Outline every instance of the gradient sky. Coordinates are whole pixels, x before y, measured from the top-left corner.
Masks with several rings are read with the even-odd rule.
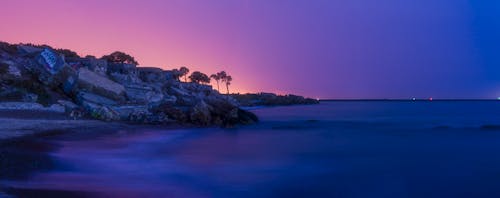
[[[0,16],[0,40],[15,43],[26,43],[47,44],[60,48],[69,48],[84,56],[89,54],[100,56],[119,49],[135,56],[142,66],[157,66],[168,69],[185,65],[194,70],[199,70],[209,74],[224,69],[234,77],[233,90],[237,92],[265,92],[292,93],[321,98],[428,98],[500,98],[500,1],[496,0],[302,0],[76,0],[0,0],[1,9]]]

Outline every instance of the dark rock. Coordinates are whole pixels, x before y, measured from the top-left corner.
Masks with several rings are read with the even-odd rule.
[[[40,52],[36,59],[37,59],[38,63],[44,67],[46,71],[50,73],[51,74],[56,74],[65,64],[65,62],[61,55],[55,53],[53,50],[46,48],[44,50]]]
[[[119,121],[120,117],[119,113],[110,108],[111,107],[105,106],[100,105],[90,102],[85,101],[81,104],[87,113],[92,117],[99,120],[108,121]]]
[[[125,91],[127,98],[131,101],[135,103],[147,104],[148,103],[155,103],[159,102],[163,99],[164,95],[162,93],[156,92],[153,88],[148,86],[134,85],[128,85],[126,86],[125,87]]]
[[[32,55],[40,53],[44,49],[31,46],[25,45],[19,45],[18,47],[17,45],[18,52],[21,56]]]
[[[261,93],[257,94],[232,94],[231,96],[238,101],[239,104],[243,106],[268,106],[287,105],[291,105],[314,104],[318,104],[319,102],[318,100],[295,95],[278,95],[271,93]]]
[[[212,120],[211,113],[213,110],[212,108],[203,101],[200,101],[191,109],[190,114],[190,119],[192,123],[205,126],[212,124]]]
[[[125,89],[123,85],[117,83],[112,81],[105,77],[99,75],[85,68],[80,68],[78,75],[78,88],[83,89],[96,94],[116,100],[120,101],[124,99]]]
[[[163,124],[173,122],[186,123],[207,126],[211,125],[230,126],[253,123],[258,120],[254,114],[239,109],[238,101],[229,96],[223,95],[214,90],[211,86],[194,83],[186,83],[178,81],[178,74],[174,72],[152,67],[137,67],[133,64],[115,63],[93,57],[82,58],[72,51],[66,50],[55,50],[49,46],[11,45],[0,42],[0,101],[35,104],[40,108],[65,112],[75,119],[86,115],[96,119],[108,121],[124,121],[140,124]],[[289,96],[290,100],[300,100],[300,97],[293,97]],[[265,96],[275,98],[280,96]]]
[[[186,123],[188,120],[188,107],[182,107],[176,106],[169,104],[162,104],[157,107],[158,108],[153,109],[152,113],[157,114],[163,113],[165,115],[169,118],[177,121],[181,123]]]
[[[86,103],[84,102],[89,102],[100,105],[113,106],[118,104],[117,102],[108,98],[104,97],[91,93],[82,91],[77,94],[77,101],[81,104]]]
[[[165,72],[162,69],[154,67],[138,67],[137,70],[139,78],[144,82],[149,82],[147,83],[156,82],[163,82],[167,80]]]
[[[239,123],[244,124],[250,124],[257,123],[259,121],[258,117],[254,114],[250,112],[240,109],[238,109],[238,113]]]

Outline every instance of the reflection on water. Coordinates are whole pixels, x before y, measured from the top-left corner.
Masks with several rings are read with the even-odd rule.
[[[318,105],[268,108],[254,110],[261,118],[262,122],[256,125],[230,129],[190,129],[159,131],[142,131],[134,133],[121,133],[77,141],[64,139],[52,140],[62,148],[51,154],[59,165],[55,170],[36,173],[29,181],[1,181],[6,185],[23,193],[24,188],[41,194],[50,192],[61,195],[65,193],[76,192],[73,196],[106,197],[500,197],[500,143],[500,131],[494,127],[490,130],[481,130],[482,125],[496,126],[500,124],[500,103],[489,102],[330,102]]]

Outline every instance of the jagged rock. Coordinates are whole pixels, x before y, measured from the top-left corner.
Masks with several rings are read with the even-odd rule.
[[[153,109],[152,108],[152,113],[157,114],[163,113],[165,115],[172,119],[177,121],[181,123],[184,123],[188,121],[188,108],[186,107],[182,107],[176,106],[169,104],[164,103]]]
[[[136,65],[123,63],[109,63],[108,66],[108,72],[110,73],[114,73],[123,74],[135,77],[136,78],[138,78],[138,73]]]
[[[69,113],[79,108],[79,106],[74,103],[70,101],[64,100],[58,100],[57,102],[65,108],[65,112]]]
[[[213,109],[202,100],[203,101],[199,101],[191,110],[190,115],[190,119],[193,123],[201,125],[210,125],[212,122],[211,113],[210,113]]]
[[[18,47],[17,45],[18,52],[19,54],[24,56],[25,55],[30,55],[38,53],[40,53],[43,49],[31,46],[23,45],[19,45]]]
[[[143,83],[138,77],[134,75],[124,74],[114,72],[110,74],[111,79],[121,84],[136,84]]]
[[[128,99],[134,102],[139,103],[157,103],[163,100],[164,95],[161,93],[153,91],[153,87],[134,85],[127,85],[125,88],[125,92]]]
[[[144,82],[149,82],[147,83],[156,82],[163,82],[167,80],[165,72],[162,69],[154,67],[138,67],[137,70],[139,78]]]
[[[163,103],[171,104],[172,105],[176,103],[177,99],[177,97],[176,96],[168,95],[164,95],[162,102]]]
[[[44,66],[45,70],[51,74],[56,74],[65,64],[65,62],[62,56],[56,53],[53,50],[46,48],[37,56],[36,60],[37,58],[38,63]]]
[[[108,65],[106,60],[99,59],[93,58],[95,57],[81,58],[74,57],[70,57],[65,59],[67,63],[77,70],[80,68],[84,67],[102,76],[106,76],[107,75],[107,71]]]
[[[129,115],[128,121],[132,123],[143,124],[160,124],[164,123],[171,122],[171,120],[169,120],[165,114],[161,113],[157,114],[153,114],[147,111],[135,111]]]
[[[36,94],[30,93],[26,93],[23,97],[23,101],[26,102],[36,102],[38,99],[38,95]]]
[[[77,72],[72,68],[68,66],[63,66],[59,72],[54,76],[54,83],[62,88],[62,89],[66,94],[70,94],[74,92],[75,91],[77,82],[78,76]]]
[[[41,109],[69,113],[71,117],[78,118],[85,114],[97,119],[108,121],[126,121],[141,124],[157,124],[168,123],[172,121],[201,125],[211,125],[232,126],[236,124],[248,124],[257,121],[254,114],[238,109],[239,103],[231,97],[222,95],[207,85],[180,82],[174,76],[173,71],[167,71],[157,68],[137,68],[136,65],[113,63],[91,57],[81,58],[77,56],[70,56],[66,58],[60,52],[47,47],[40,48],[25,46],[13,45],[13,51],[0,48],[0,101],[25,101],[32,102],[36,101],[40,103],[22,103],[35,105],[23,105],[28,109]],[[296,97],[290,97],[294,100],[301,99]],[[51,107],[41,107],[40,104]]]
[[[89,66],[88,66],[90,70],[95,72],[96,73],[102,76],[106,76],[107,72],[108,65],[106,60],[91,58],[89,60]]]
[[[85,68],[80,68],[78,75],[78,86],[80,89],[84,89],[90,92],[106,97],[119,101],[123,100],[125,90],[124,86],[114,82],[105,77],[99,75]]]
[[[100,105],[101,105],[111,106],[119,104],[117,102],[112,100],[105,97],[100,96],[92,93],[81,91],[83,92],[78,93],[77,97],[77,101],[81,104],[86,103],[84,102],[89,102]]]
[[[6,78],[15,79],[21,78],[21,73],[20,69],[16,66],[15,67],[15,63],[11,61],[1,61],[0,64],[0,66],[4,72],[2,78]]]
[[[103,106],[89,102],[85,101],[82,104],[83,107],[89,114],[93,118],[105,121],[116,121],[120,120],[120,117],[119,113],[107,106]]]
[[[136,112],[148,112],[148,106],[144,105],[127,105],[125,106],[116,106],[111,108],[118,113],[120,117],[121,120],[129,120],[131,114],[139,114]]]
[[[250,112],[240,109],[238,109],[238,111],[239,123],[244,124],[251,124],[255,123],[259,121],[258,117],[254,114]]]
[[[52,105],[48,107],[48,110],[53,112],[64,113],[65,111],[65,107],[59,104],[52,104]]]

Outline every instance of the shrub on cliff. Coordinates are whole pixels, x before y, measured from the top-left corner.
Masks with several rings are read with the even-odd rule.
[[[56,52],[63,55],[67,58],[81,58],[77,53],[68,49],[54,49]]]
[[[189,79],[193,82],[201,84],[206,84],[210,83],[210,78],[205,74],[198,71],[196,71],[192,73],[189,77]]]
[[[189,69],[188,68],[183,66],[183,68],[182,66],[179,70],[180,74],[180,77],[184,76],[184,79],[186,83],[187,81],[187,74],[189,73]]]
[[[108,62],[115,63],[122,63],[138,65],[139,64],[135,59],[134,57],[123,52],[117,51],[107,55],[103,56],[101,59],[107,60]]]

